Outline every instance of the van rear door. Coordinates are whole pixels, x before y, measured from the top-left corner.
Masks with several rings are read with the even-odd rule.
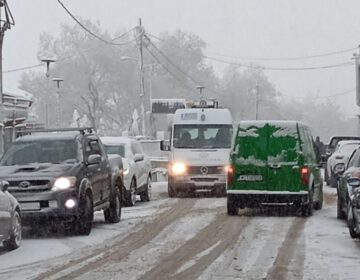
[[[297,124],[293,123],[268,123],[268,156],[267,160],[268,172],[268,190],[275,191],[286,191],[295,192],[300,191],[300,167],[298,161],[300,147],[299,142],[299,133]]]
[[[235,151],[233,163],[237,166],[235,166],[234,182],[237,189],[248,190],[262,190],[266,189],[267,185],[268,172],[267,167],[267,139],[268,137],[265,123],[242,123],[239,127],[236,137]]]

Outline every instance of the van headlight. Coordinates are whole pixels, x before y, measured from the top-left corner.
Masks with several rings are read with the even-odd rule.
[[[52,190],[56,191],[61,190],[65,190],[70,188],[71,187],[75,186],[76,182],[76,177],[74,176],[70,176],[72,177],[61,177],[56,179],[53,185]]]
[[[181,175],[185,173],[187,168],[185,164],[181,162],[176,162],[172,164],[171,169],[172,173],[175,175]]]

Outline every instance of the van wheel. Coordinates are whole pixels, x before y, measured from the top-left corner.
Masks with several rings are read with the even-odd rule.
[[[308,217],[312,215],[313,213],[313,191],[310,191],[309,194],[309,199],[308,197],[309,202],[305,205],[302,205],[302,214],[304,217]]]
[[[18,211],[15,211],[12,221],[12,226],[10,238],[8,241],[4,242],[4,245],[7,250],[12,250],[16,249],[20,246],[22,239],[22,231],[21,220],[20,215]]]
[[[146,201],[150,201],[151,199],[152,190],[151,185],[151,178],[152,177],[148,176],[146,187],[146,190],[142,193],[140,195],[141,201],[145,202]]]
[[[121,192],[120,194],[121,187],[116,186],[116,190],[114,194],[111,196],[110,201],[110,207],[104,210],[104,214],[105,222],[110,223],[117,223],[120,221],[121,215],[121,200],[122,202],[121,196]]]
[[[176,197],[177,194],[173,187],[172,188],[169,184],[168,187],[168,195],[170,198],[175,197]]]
[[[319,200],[314,203],[314,208],[315,210],[319,210],[322,209],[323,203],[323,186],[321,186],[319,192]]]
[[[227,199],[227,211],[228,215],[232,216],[237,215],[238,215],[239,209],[236,201],[231,195],[229,196],[228,194]]]

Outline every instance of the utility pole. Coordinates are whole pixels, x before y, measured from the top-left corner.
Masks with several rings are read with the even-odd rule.
[[[360,70],[360,51],[359,49],[359,54],[355,53],[354,52],[355,66],[356,84],[356,104],[358,107],[358,111],[360,111],[359,108],[360,108]],[[358,120],[358,129],[357,133],[360,137],[360,112],[359,112],[357,116]],[[359,48],[360,50],[360,46],[359,44]]]
[[[256,88],[255,86],[256,94],[256,120],[258,120],[258,114],[259,98],[259,85],[260,84],[256,83]]]
[[[45,63],[46,63],[46,71],[45,75],[47,79],[47,91],[48,91],[45,96],[45,128],[48,129],[49,127],[49,103],[49,96],[48,96],[51,91],[50,88],[50,64],[56,61],[54,59],[44,58],[40,60]]]
[[[203,100],[204,100],[203,95],[203,89],[206,87],[204,86],[199,85],[195,87],[199,90],[200,97],[200,101]]]
[[[144,74],[143,53],[143,39],[144,31],[142,25],[141,18],[139,18],[139,24],[137,30],[138,35],[139,55],[139,61],[140,81],[140,89],[141,109],[141,115],[142,129],[142,133],[145,137],[146,133],[146,126],[145,121],[146,123],[145,112],[145,99],[144,78]]]

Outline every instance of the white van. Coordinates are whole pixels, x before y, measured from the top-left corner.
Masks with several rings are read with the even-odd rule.
[[[215,195],[222,196],[226,196],[226,187],[227,171],[231,146],[233,124],[231,114],[228,109],[221,108],[217,108],[217,102],[208,103],[201,101],[201,107],[181,109],[176,110],[173,120],[171,133],[169,162],[168,171],[168,191],[169,197],[175,196],[179,193],[193,194],[198,191],[212,191]]]

